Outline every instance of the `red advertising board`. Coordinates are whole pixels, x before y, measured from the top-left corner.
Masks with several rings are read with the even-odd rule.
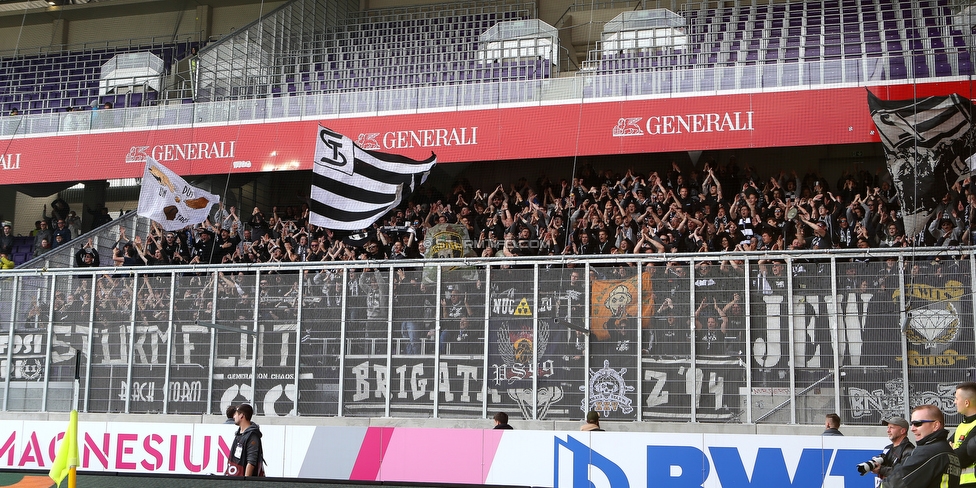
[[[868,109],[864,86],[827,89],[707,96],[654,98],[398,115],[207,126],[14,138],[3,141],[7,148],[0,157],[0,173],[4,184],[108,179],[141,176],[146,156],[152,156],[182,176],[241,172],[311,170],[318,125],[322,125],[359,141],[361,147],[422,159],[434,152],[441,163],[519,160],[541,158],[651,153],[679,151],[801,146],[879,142]],[[877,95],[888,100],[957,92],[969,97],[969,81],[920,85],[890,85],[869,88]]]

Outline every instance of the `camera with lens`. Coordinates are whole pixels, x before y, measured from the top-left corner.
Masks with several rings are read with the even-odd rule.
[[[872,458],[868,461],[861,463],[856,466],[857,470],[860,474],[862,476],[869,472],[871,472],[878,467],[883,464],[884,458],[879,455]]]

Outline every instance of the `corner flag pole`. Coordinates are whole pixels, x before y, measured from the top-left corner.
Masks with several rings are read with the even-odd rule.
[[[80,351],[76,350],[75,366],[73,390],[73,413],[75,424],[75,429],[77,429],[76,418],[79,405],[80,379],[80,372],[81,360]],[[80,460],[76,459],[69,459],[68,488],[77,488],[77,465]],[[74,452],[74,456],[77,457],[77,438],[71,440],[75,443]]]

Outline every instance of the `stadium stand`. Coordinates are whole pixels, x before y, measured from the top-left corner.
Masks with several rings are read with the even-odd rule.
[[[833,1],[792,3],[739,3],[732,7],[709,7],[709,2],[701,2],[699,8],[684,6],[672,29],[642,25],[638,17],[647,18],[651,11],[624,12],[619,18],[626,30],[638,34],[656,29],[657,43],[637,41],[625,47],[605,29],[602,43],[589,52],[584,68],[599,73],[653,73],[643,78],[641,92],[744,89],[785,87],[850,82],[865,82],[919,78],[973,75],[968,45],[967,26],[954,24],[947,0],[878,2],[870,1]]]
[[[337,1],[339,8],[322,0],[292,0],[248,26],[203,47],[195,60],[192,79],[157,90],[141,86],[106,94],[100,68],[117,53],[150,52],[161,58],[167,72],[200,44],[186,39],[174,42],[132,40],[124,46],[72,49],[33,54],[0,55],[0,103],[6,113],[16,107],[22,115],[56,112],[70,107],[87,108],[110,102],[117,108],[152,105],[166,99],[184,103],[381,90],[473,83],[530,81],[555,77],[570,66],[560,56],[554,29],[538,20],[533,2],[502,0],[471,5],[465,2],[360,11]],[[946,0],[863,1],[783,3],[740,3],[730,7],[716,7],[707,2],[684,4],[679,12],[650,9],[625,12],[606,25],[602,38],[590,51],[578,74],[592,78],[584,90],[585,96],[649,95],[703,91],[761,89],[974,75],[966,26],[956,22]],[[485,59],[485,52],[499,26],[535,21],[534,33],[519,40],[529,49],[505,51],[512,56]],[[269,114],[294,115],[301,102],[251,112],[260,119]],[[320,21],[332,9],[343,16],[341,21]],[[480,103],[472,91],[458,103]],[[320,109],[323,102],[310,100],[303,105]],[[187,96],[185,86],[192,86],[192,98]],[[661,29],[655,22],[674,24]]]
[[[240,77],[242,59],[228,54],[248,50],[268,24],[279,25],[281,29],[296,32],[315,29],[305,25],[306,17],[295,15],[295,11],[308,9],[313,2],[291,2],[258,22],[201,50],[199,84],[196,97],[197,101],[220,100],[226,98],[280,96],[350,90],[376,89],[483,81],[524,80],[551,76],[554,58],[513,59],[487,65],[478,59],[479,37],[500,22],[534,19],[535,11],[532,2],[504,1],[481,2],[475,6],[465,2],[351,12],[343,22],[314,36],[279,42],[273,48],[266,65],[248,70],[247,76]]]
[[[0,55],[0,101],[6,112],[16,107],[22,115],[56,112],[69,108],[85,109],[111,103],[115,108],[135,107],[154,104],[159,98],[159,90],[150,88],[148,79],[141,79],[135,84],[125,84],[125,92],[113,85],[115,81],[124,82],[102,75],[115,56],[130,53],[150,53],[158,57],[167,71],[175,61],[186,56],[192,46],[198,45],[195,41],[163,42],[152,39],[143,40],[135,39],[127,41],[122,46],[115,43],[100,47],[77,46],[65,46],[63,50],[32,54]]]

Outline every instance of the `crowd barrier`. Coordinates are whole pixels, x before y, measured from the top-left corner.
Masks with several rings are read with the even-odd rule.
[[[6,270],[0,280],[0,409],[9,412],[65,412],[72,408],[76,355],[80,355],[80,411],[94,413],[221,414],[230,403],[253,402],[258,415],[480,419],[502,410],[519,420],[576,420],[595,409],[607,420],[771,424],[821,424],[825,413],[839,411],[846,424],[874,425],[919,403],[937,403],[954,423],[953,386],[971,378],[973,350],[972,250],[917,250],[900,251],[711,255],[663,255],[325,263],[224,267],[44,269]]]

